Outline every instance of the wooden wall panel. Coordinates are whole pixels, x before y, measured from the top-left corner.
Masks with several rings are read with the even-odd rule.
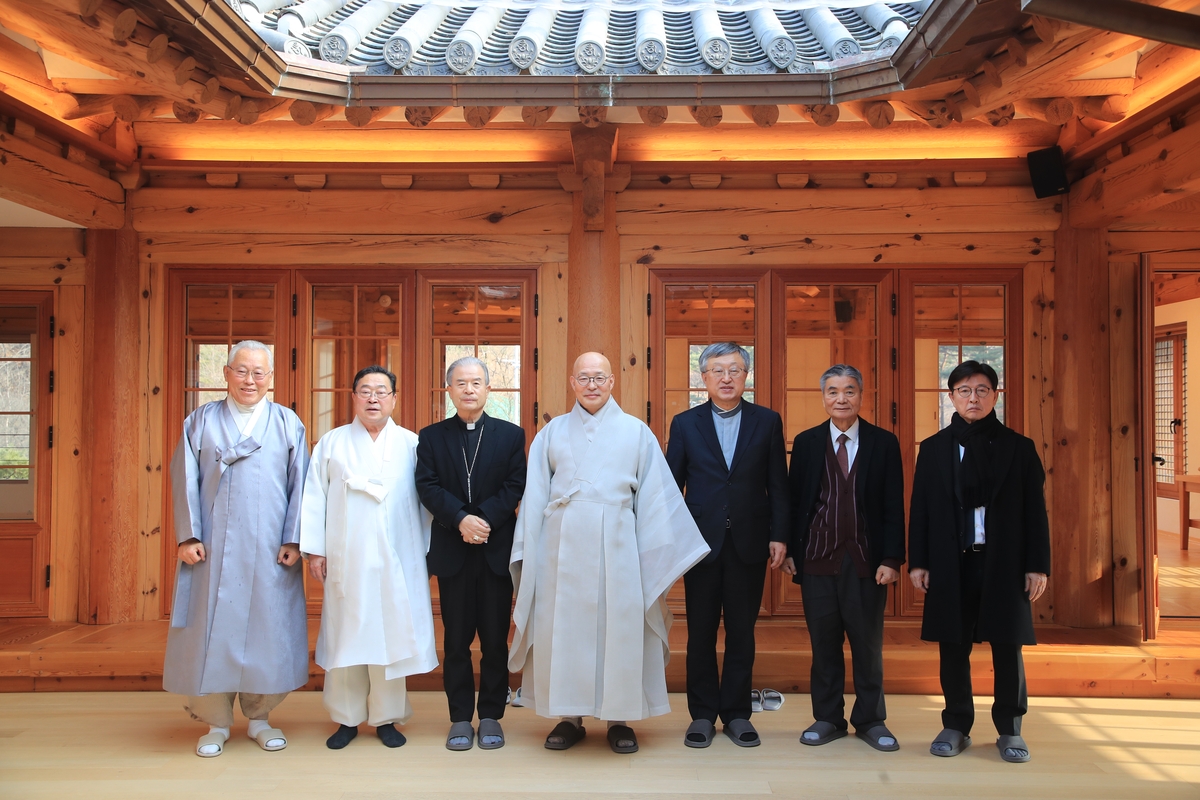
[[[571,226],[571,201],[565,192],[549,190],[509,190],[450,192],[399,190],[332,190],[298,191],[283,189],[149,189],[134,192],[130,201],[134,228],[140,233],[204,233],[467,234],[478,235],[567,234]]]
[[[649,270],[645,265],[623,261],[621,265],[621,342],[622,352],[619,367],[614,365],[619,371],[619,388],[622,408],[628,413],[644,420],[646,403],[649,399],[647,354],[648,338],[648,320],[645,301],[648,289]]]
[[[137,617],[142,620],[158,620],[161,616],[163,524],[162,520],[167,467],[164,463],[165,379],[166,300],[165,269],[161,264],[144,262],[139,265],[139,300],[138,383],[139,393],[137,410],[139,467],[138,471]]]
[[[47,257],[56,258],[82,258],[85,254],[85,230],[81,228],[47,228],[37,227],[31,228],[5,227],[0,229],[0,252],[7,258]]]
[[[665,233],[627,235],[621,236],[621,260],[655,266],[718,264],[744,266],[777,265],[797,266],[812,264],[898,265],[1027,263],[1033,261],[1053,262],[1053,232],[1040,231],[1033,233],[958,233],[890,234],[864,233],[842,234],[750,234],[739,233],[680,235]]]
[[[19,138],[5,131],[0,131],[0,197],[79,225],[111,229],[120,228],[124,219],[124,190],[117,182],[85,166],[47,152],[33,143]]]
[[[1109,251],[1111,260],[1137,261],[1141,254],[1163,255],[1173,253],[1191,253],[1193,258],[1200,249],[1200,209],[1198,209],[1193,224],[1198,230],[1148,231],[1113,231],[1109,233]]]
[[[1110,310],[1109,321],[1111,385],[1111,459],[1113,610],[1113,624],[1119,626],[1136,626],[1139,622],[1138,566],[1140,561],[1137,535],[1139,475],[1135,467],[1138,456],[1138,388],[1140,384],[1137,374],[1138,308],[1138,263],[1114,262],[1109,265]]]
[[[81,286],[68,286],[58,289],[55,307],[56,335],[54,343],[56,389],[53,406],[56,445],[54,449],[51,530],[51,554],[52,575],[49,619],[56,621],[79,621],[81,602],[80,585],[81,547],[86,535],[90,515],[88,462],[84,415],[85,289]]]
[[[1055,399],[1053,420],[1054,436],[1058,446],[1054,455],[1053,572],[1056,586],[1054,622],[1075,627],[1104,627],[1112,624],[1112,555],[1110,397],[1109,275],[1105,232],[1094,229],[1076,229],[1063,225],[1056,239],[1055,293],[1059,299],[1070,299],[1056,304],[1054,348]]]
[[[1054,378],[1054,273],[1052,264],[1030,263],[1025,267],[1024,278],[1025,378],[1025,434],[1035,442],[1047,474],[1045,494],[1048,509],[1054,508]],[[1055,592],[1058,582],[1057,576],[1053,574],[1044,595],[1034,606],[1034,622],[1049,623],[1053,617]],[[1051,519],[1051,536],[1055,537],[1055,526]]]
[[[950,188],[906,189],[733,190],[717,193],[701,191],[630,190],[617,195],[617,230],[623,235],[659,235],[666,226],[674,235],[706,235],[725,233],[752,235],[843,234],[854,233],[895,234],[973,232],[1053,232],[1060,226],[1060,201],[1056,198],[1037,200],[1029,187],[954,187]]]
[[[463,265],[542,263],[567,260],[567,235],[374,235],[256,234],[192,234],[160,233],[142,237],[142,260],[164,263],[286,265],[309,264],[351,265],[447,264]]]
[[[605,230],[589,231],[584,228],[583,196],[582,192],[573,194],[573,223],[569,242],[570,280],[567,301],[570,317],[567,330],[567,359],[568,369],[578,355],[591,351],[603,353],[617,371],[622,351],[621,336],[619,238],[611,222],[614,217],[614,193],[605,192]],[[621,398],[621,386],[617,385],[614,390],[616,397]]]
[[[567,334],[569,318],[567,303],[569,279],[568,263],[564,262],[543,264],[539,271],[539,314],[537,322],[537,337],[539,353],[539,369],[537,375],[537,389],[539,408],[538,430],[544,425],[545,421],[566,412],[570,407],[567,402],[567,376],[569,368],[567,349]]]
[[[85,282],[86,261],[82,256],[70,257],[16,257],[0,256],[0,284],[24,287],[67,285],[82,286]]]

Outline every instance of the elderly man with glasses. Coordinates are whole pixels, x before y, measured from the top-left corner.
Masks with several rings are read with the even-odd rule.
[[[666,456],[678,486],[685,491],[687,507],[712,551],[685,575],[687,634],[687,697],[692,722],[684,737],[686,747],[707,747],[711,743],[719,716],[725,733],[739,747],[757,747],[762,741],[750,720],[752,675],[755,656],[755,630],[767,568],[779,568],[785,559],[790,532],[790,504],[782,420],[778,413],[743,398],[751,363],[749,351],[730,341],[706,346],[697,363],[710,400],[673,417]],[[718,673],[716,648],[722,614],[725,626],[723,669]]]
[[[996,414],[999,380],[994,367],[969,360],[957,366],[948,377],[949,398],[956,409],[949,426],[921,443],[916,464],[910,510],[909,576],[916,589],[926,592],[921,638],[939,643],[941,684],[945,700],[941,731],[930,746],[933,756],[956,756],[971,743],[974,708],[969,657],[975,642],[990,642],[994,675],[992,718],[999,735],[996,743],[1003,761],[1028,762],[1031,753],[1021,734],[1022,717],[1028,711],[1022,645],[1035,643],[1031,604],[1044,592],[1050,570],[1050,544],[1044,492],[1044,472],[1034,442],[1004,426]]]
[[[523,671],[523,692],[540,716],[562,718],[544,742],[547,749],[566,750],[584,738],[583,715],[608,722],[607,741],[614,753],[637,752],[637,737],[627,722],[670,712],[665,675],[670,619],[664,597],[673,583],[708,552],[650,429],[637,418],[626,414],[612,397],[614,375],[607,357],[587,352],[576,360],[569,383],[578,401],[571,412],[553,419],[537,434],[531,446],[527,479],[512,547],[511,568],[517,591],[514,619],[516,630],[509,657],[510,671]]]
[[[323,586],[324,596],[315,662],[326,670],[323,703],[339,727],[326,742],[329,749],[343,749],[357,736],[359,725],[367,721],[388,748],[401,747],[407,739],[395,727],[412,717],[405,677],[431,671],[437,664],[426,557],[430,525],[418,501],[415,480],[417,435],[393,423],[396,377],[382,366],[370,366],[359,371],[352,384],[355,420],[322,436],[313,452],[303,498],[300,543],[311,577]]]
[[[239,693],[242,712],[249,718],[248,736],[266,751],[282,750],[288,744],[282,731],[269,725],[268,715],[290,692],[308,681],[307,627],[299,549],[299,510],[308,455],[304,426],[291,410],[268,399],[273,367],[272,351],[260,342],[247,340],[232,346],[224,371],[228,396],[205,404],[188,415],[170,470],[179,560],[163,676],[164,690],[189,696],[186,708],[193,718],[211,726],[195,747],[199,757],[214,757],[222,754],[233,720],[233,701]]]

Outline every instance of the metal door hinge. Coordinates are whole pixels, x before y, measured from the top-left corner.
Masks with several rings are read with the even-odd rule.
[[[46,565],[45,572],[45,587],[48,588],[51,586],[51,565]]]
[[[646,352],[646,368],[650,369],[651,365],[652,351],[650,347],[647,347]]]
[[[535,346],[533,353],[533,367],[536,373],[539,368],[539,350]]]
[[[896,317],[897,313],[897,296],[894,292],[891,295],[891,315]]]
[[[52,449],[54,442],[54,435],[53,426],[48,426],[48,448]]]
[[[651,316],[652,310],[652,294],[647,292],[646,299],[646,310],[647,316]]]
[[[533,406],[533,414],[535,426],[535,429],[539,423],[539,405],[537,401],[534,401]]]
[[[892,422],[894,425],[898,423],[898,406],[896,402],[892,402],[891,407],[891,412]]]
[[[292,295],[292,316],[294,317],[298,315],[298,295],[294,292]]]
[[[292,347],[291,354],[291,368],[296,371],[297,368],[297,349]]]
[[[49,334],[50,338],[54,338],[56,335],[56,322],[55,318],[52,314],[49,318]]]
[[[651,401],[647,401],[646,406],[646,420],[647,424],[650,424],[651,420],[652,406]]]
[[[898,353],[896,348],[891,348],[891,368],[894,372],[897,368]]]
[[[50,370],[48,377],[48,389],[49,393],[53,393],[55,389],[55,376],[53,370]]]
[[[536,319],[539,315],[539,296],[536,292],[533,299],[533,313]]]

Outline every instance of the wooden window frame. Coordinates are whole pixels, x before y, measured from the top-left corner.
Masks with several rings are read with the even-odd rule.
[[[1184,352],[1180,344],[1187,339],[1187,322],[1155,326],[1153,330],[1153,340],[1155,345],[1160,341],[1166,339],[1174,339],[1176,343],[1173,349],[1173,383],[1175,408],[1179,410],[1179,419],[1186,420],[1186,408],[1184,404],[1183,389]],[[1179,490],[1176,481],[1168,484],[1157,481],[1157,465],[1153,463],[1157,498],[1172,499],[1179,500]],[[1185,474],[1185,470],[1180,469],[1180,456],[1186,461],[1184,433],[1176,433],[1175,440],[1174,457],[1175,475]],[[1157,450],[1157,418],[1150,434]],[[1150,382],[1154,381],[1153,364]],[[1152,415],[1156,415],[1156,409],[1152,409]]]

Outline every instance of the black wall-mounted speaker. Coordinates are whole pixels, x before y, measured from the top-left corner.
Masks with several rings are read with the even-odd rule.
[[[1043,198],[1067,193],[1070,189],[1066,173],[1064,155],[1060,147],[1054,146],[1043,150],[1032,151],[1027,154],[1028,168],[1036,198]]]

